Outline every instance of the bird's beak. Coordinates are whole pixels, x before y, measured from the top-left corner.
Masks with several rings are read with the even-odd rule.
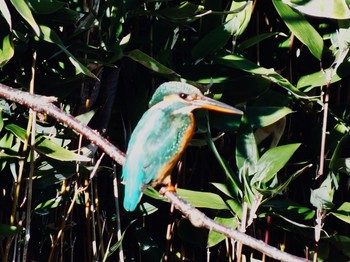
[[[199,108],[204,108],[210,110],[227,113],[234,114],[242,115],[243,113],[242,111],[226,104],[210,98],[203,96],[191,101],[191,103]]]

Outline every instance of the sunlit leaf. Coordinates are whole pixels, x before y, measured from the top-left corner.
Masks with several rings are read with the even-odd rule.
[[[190,190],[182,189],[179,188],[176,190],[179,195],[187,201],[194,206],[198,208],[205,208],[221,210],[222,209],[228,209],[228,207],[221,197],[218,195],[213,193],[207,192],[194,191]]]
[[[12,28],[11,15],[6,3],[5,0],[0,0],[0,12],[3,17],[4,17],[10,28],[10,31],[12,31]]]
[[[258,161],[257,166],[257,172],[251,180],[251,184],[257,183],[260,184],[261,182],[265,183],[271,180],[280,169],[282,169],[292,156],[297,149],[298,149],[301,144],[297,143],[293,144],[284,145],[272,148],[265,152]]]
[[[280,0],[273,0],[273,3],[277,11],[287,26],[300,41],[307,46],[311,53],[319,60],[321,60],[322,56],[323,49],[324,43],[322,38],[319,34],[313,27],[305,18],[305,17],[291,8]]]
[[[240,128],[238,132],[236,151],[236,163],[238,168],[241,169],[244,165],[247,169],[248,173],[252,174],[256,172],[257,164],[259,156],[257,145],[254,134],[252,128],[247,120],[243,116]]]
[[[42,135],[37,135],[39,136],[36,136],[35,150],[42,154],[54,159],[56,159],[62,161],[90,161],[90,158],[77,154],[58,145],[49,139]],[[26,130],[14,124],[10,124],[5,126],[5,128],[10,131],[19,138],[23,141],[26,139]]]
[[[321,88],[319,87],[326,86],[326,85],[328,81],[325,71],[328,70],[333,70],[331,69],[327,69],[324,71],[317,71],[317,72],[300,77],[297,83],[297,88],[301,89],[302,91],[306,92],[310,91],[316,87]],[[329,83],[335,83],[341,80],[342,78],[337,74],[333,74],[333,75]]]
[[[14,53],[14,48],[10,35],[6,35],[2,40],[2,45],[0,51],[0,68],[7,64],[8,61],[13,57]]]
[[[310,203],[315,207],[319,209],[330,209],[334,206],[333,201],[334,192],[335,192],[331,177],[331,175],[328,175],[326,179],[324,180],[319,188],[312,190],[311,189]]]
[[[344,0],[304,0],[300,1],[286,0],[282,1],[297,10],[308,15],[319,17],[335,19],[350,19],[350,12],[348,4],[350,4]]]
[[[29,24],[33,29],[37,36],[40,36],[40,29],[34,18],[30,9],[26,2],[23,0],[10,0],[12,4],[20,14]]]
[[[231,198],[233,197],[231,193],[227,187],[227,185],[222,183],[210,183],[214,186],[220,191],[225,194],[229,197]]]
[[[38,166],[34,172],[33,179],[35,188],[46,188],[50,186],[61,182],[66,180],[66,179],[70,178],[76,174],[76,164],[73,162],[66,162],[65,161],[63,165],[61,162],[50,159],[50,163],[46,161],[42,162],[40,166]],[[84,166],[80,165],[79,168],[79,174],[87,174],[88,170]]]
[[[59,197],[53,198],[43,202],[40,203],[33,209],[37,212],[41,212],[43,210],[57,208],[60,204],[62,202],[62,198],[60,195]]]
[[[330,212],[330,214],[331,214],[343,221],[350,224],[350,202],[345,202],[335,211]]]
[[[252,107],[254,106],[247,108],[246,112],[245,113],[246,116],[253,128],[265,127],[277,122],[279,120],[284,117],[293,112],[290,108],[286,107]]]

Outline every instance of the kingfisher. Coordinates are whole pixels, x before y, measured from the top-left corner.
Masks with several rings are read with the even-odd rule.
[[[202,94],[199,89],[187,83],[171,81],[164,83],[157,88],[149,103],[149,109],[145,112],[135,128],[131,136],[126,154],[126,160],[122,172],[122,179],[124,180],[125,190],[123,206],[126,211],[134,211],[139,203],[143,190],[149,186],[164,185],[168,185],[168,188],[174,190],[174,188],[171,184],[171,172],[177,162],[194,134],[195,126],[195,122],[193,110],[200,108],[233,114],[244,114],[240,110],[218,101],[207,97]]]

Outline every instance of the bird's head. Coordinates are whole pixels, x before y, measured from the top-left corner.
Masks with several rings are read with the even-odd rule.
[[[170,103],[182,103],[185,108],[187,106],[193,109],[198,108],[204,108],[210,110],[228,113],[241,115],[244,113],[242,111],[230,106],[226,104],[213,99],[207,97],[202,94],[199,89],[189,84],[181,82],[166,82],[159,86],[152,97],[149,103],[149,108],[163,101],[167,101]]]

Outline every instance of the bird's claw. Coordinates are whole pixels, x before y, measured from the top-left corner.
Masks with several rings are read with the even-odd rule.
[[[176,192],[176,188],[170,183],[165,187],[162,187],[160,191],[161,194],[164,195],[165,195],[166,192]]]

